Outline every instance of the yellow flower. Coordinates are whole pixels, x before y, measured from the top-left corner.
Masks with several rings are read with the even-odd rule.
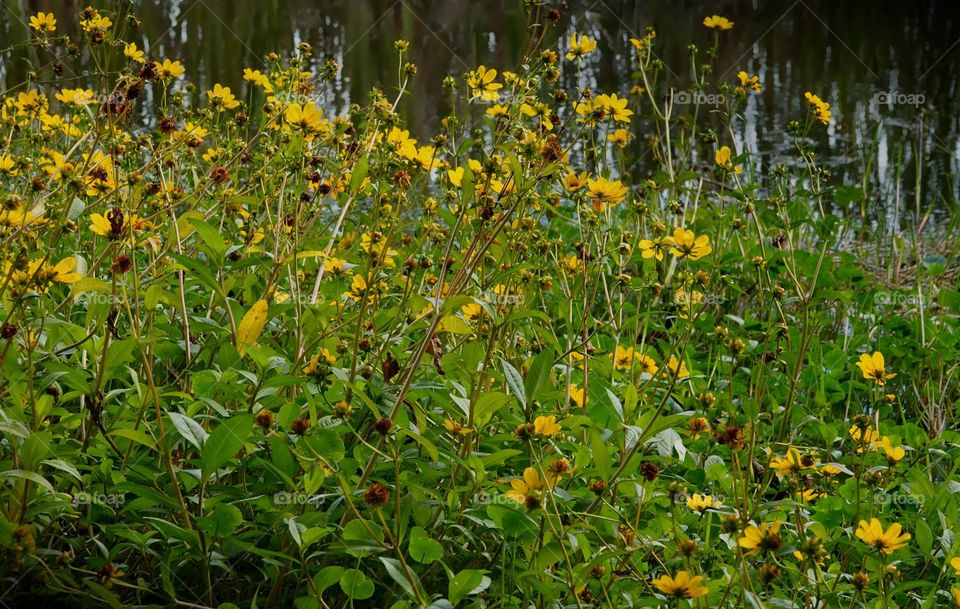
[[[99,14],[100,13],[95,11],[89,19],[81,20],[80,25],[85,32],[92,32],[97,31],[104,32],[112,27],[113,24],[110,18]]]
[[[751,525],[745,528],[743,536],[738,541],[739,546],[744,549],[746,555],[751,555],[761,552],[775,552],[779,550],[782,545],[782,540],[779,534],[780,527],[784,523],[778,520],[770,524],[762,523],[758,526]]]
[[[577,407],[583,408],[586,404],[587,398],[586,390],[575,384],[571,384],[569,390],[571,398]]]
[[[827,496],[827,493],[823,492],[819,492],[814,489],[805,489],[798,492],[799,497],[803,500],[807,502],[812,502],[820,498]]]
[[[545,477],[541,478],[535,467],[527,467],[524,471],[522,479],[516,479],[511,482],[511,489],[505,493],[507,497],[522,505],[534,508],[539,506],[539,500],[541,495],[541,491],[552,489],[556,482],[555,476],[550,472],[546,473]]]
[[[268,77],[258,70],[253,70],[245,67],[243,75],[244,80],[251,82],[263,88],[266,93],[270,93],[274,91],[274,89],[269,80]]]
[[[118,208],[112,208],[105,214],[93,213],[90,217],[91,222],[90,229],[96,234],[114,240],[124,237],[127,232],[135,233],[153,228],[151,223],[134,214],[125,215],[123,211]]]
[[[124,56],[131,60],[138,63],[145,63],[145,55],[143,51],[138,48],[135,42],[130,42],[124,46]]]
[[[960,588],[952,588],[951,591],[955,608],[960,608]]]
[[[82,278],[82,274],[75,271],[76,267],[76,258],[69,257],[62,260],[53,267],[52,272],[52,281],[67,283],[74,283],[78,281]]]
[[[722,16],[718,15],[713,15],[704,18],[703,25],[711,29],[728,30],[733,28],[733,22]]]
[[[601,94],[596,97],[595,103],[600,105],[616,122],[630,122],[630,118],[633,114],[633,111],[627,109],[628,99],[624,98],[620,98],[615,94]]]
[[[619,370],[630,368],[639,355],[633,347],[626,348],[622,346],[617,346],[613,359],[615,368]]]
[[[842,471],[836,466],[832,464],[826,464],[821,467],[820,471],[822,475],[829,476],[833,476],[838,475]]]
[[[534,419],[534,432],[538,435],[549,437],[561,431],[561,426],[556,421],[556,417],[552,415],[550,416],[539,416]]]
[[[62,260],[55,265],[51,265],[42,258],[38,258],[28,261],[23,267],[14,268],[9,261],[5,264],[3,272],[4,276],[9,278],[9,284],[14,293],[19,294],[30,292],[45,294],[56,283],[74,283],[83,277],[76,270],[76,258],[70,257]]]
[[[320,370],[320,363],[321,359],[329,365],[332,365],[336,363],[336,358],[325,348],[321,348],[319,353],[313,356],[306,366],[303,367],[302,372],[306,376],[312,376]]]
[[[30,27],[39,32],[44,33],[50,33],[55,32],[57,21],[52,12],[50,13],[39,12],[35,15],[29,18]]]
[[[728,146],[721,146],[715,153],[715,161],[718,166],[725,171],[729,172],[731,171],[737,174],[742,173],[742,167],[733,164],[731,160],[732,155],[731,150]]]
[[[219,109],[236,109],[240,104],[236,99],[229,87],[224,87],[218,83],[214,85],[213,89],[207,92],[208,99],[213,106]]]
[[[285,115],[285,119],[288,124],[292,126],[301,128],[307,131],[315,132],[321,130],[322,126],[323,111],[313,103],[299,104],[293,103],[286,107]]]
[[[409,131],[405,130],[401,130],[394,126],[387,135],[386,139],[387,143],[392,145],[396,149],[397,153],[404,157],[409,159],[415,157],[417,154],[416,140],[409,137]]]
[[[652,583],[662,594],[679,599],[689,599],[701,597],[708,593],[708,589],[702,584],[703,576],[693,576],[686,571],[678,571],[674,577],[666,574],[652,581]]]
[[[185,69],[179,61],[170,61],[169,59],[165,59],[161,62],[157,63],[160,78],[165,78],[169,77],[174,78],[178,78],[185,73]]]
[[[20,92],[12,103],[16,110],[16,115],[21,117],[36,118],[42,114],[48,107],[48,99],[37,90],[31,90],[26,92]]]
[[[212,163],[216,161],[221,156],[222,152],[219,148],[209,148],[203,153],[202,158],[204,161]]]
[[[896,550],[906,546],[906,542],[912,537],[909,533],[902,533],[902,526],[898,523],[894,523],[885,531],[879,519],[873,518],[869,521],[861,520],[855,535],[867,545],[872,547],[886,554],[890,554]]]
[[[571,37],[569,50],[565,56],[568,60],[578,60],[595,50],[597,46],[596,40],[589,38],[586,34],[581,34],[578,40],[578,33],[573,33]]]
[[[589,175],[587,172],[582,172],[578,173],[574,172],[570,172],[562,178],[562,183],[568,191],[573,192],[583,188],[587,183]]]
[[[324,261],[324,269],[326,273],[330,273],[336,275],[341,275],[344,271],[344,267],[345,261],[341,259],[333,257],[335,258],[330,258]]]
[[[656,237],[653,239],[647,239],[641,240],[638,244],[641,250],[642,258],[647,259],[654,258],[659,261],[663,259],[665,253],[673,243],[672,238],[662,238]]]
[[[598,177],[597,179],[587,179],[588,194],[593,201],[593,208],[597,211],[601,211],[609,205],[617,204],[623,201],[627,192],[627,188],[618,180],[609,180],[603,177]]]
[[[672,355],[667,362],[667,367],[673,375],[680,379],[685,378],[689,376],[689,372],[686,367],[685,362],[679,360]]]
[[[95,102],[95,92],[89,89],[81,89],[64,89],[55,95],[56,99],[65,104],[78,106],[82,107]]]
[[[490,107],[486,110],[486,114],[494,118],[497,118],[508,115],[508,107],[504,105],[499,104],[495,104]]]
[[[742,91],[749,90],[755,92],[762,92],[762,87],[757,76],[750,76],[746,71],[740,71],[737,76],[740,84],[738,91]]]
[[[798,473],[804,469],[799,452],[791,446],[783,458],[776,456],[771,460],[770,465],[776,471],[779,476],[783,477]]]
[[[951,559],[950,566],[954,569],[957,576],[960,576],[960,556]]]
[[[18,164],[13,157],[6,155],[0,155],[0,174],[2,174],[11,177],[18,175],[19,171]]]
[[[897,464],[905,458],[905,449],[901,446],[894,446],[889,437],[883,436],[879,445],[884,452],[888,462],[891,466]]]
[[[809,92],[805,92],[805,98],[815,115],[816,119],[820,121],[823,124],[829,124],[832,114],[830,110],[830,104],[824,101],[818,96]]]
[[[872,446],[872,445],[878,441],[880,437],[879,432],[874,429],[869,427],[865,430],[862,430],[858,425],[853,425],[849,430],[850,435],[855,441]]]
[[[469,435],[472,431],[471,429],[462,425],[461,423],[453,421],[450,419],[445,419],[444,426],[448,432],[456,434],[465,435]]]
[[[884,355],[880,352],[875,352],[871,355],[865,353],[861,354],[859,360],[856,364],[862,372],[864,379],[873,381],[878,386],[884,386],[887,380],[895,377],[897,373],[887,373],[885,369]]]
[[[461,307],[461,313],[465,319],[472,322],[480,319],[483,313],[483,307],[477,303],[470,303]]]
[[[577,272],[581,267],[582,259],[575,254],[568,254],[560,260],[561,265],[567,270],[572,273]]]
[[[652,376],[656,374],[658,370],[658,367],[655,361],[650,357],[646,355],[642,354],[637,354],[637,360],[641,367],[643,371]]]
[[[685,229],[682,227],[677,227],[674,232],[673,236],[665,238],[671,246],[670,253],[679,258],[687,258],[691,260],[697,260],[709,254],[713,250],[709,244],[709,239],[707,235],[696,236],[693,231]]]
[[[696,493],[686,499],[687,505],[691,510],[702,514],[711,508],[715,508],[720,506],[720,502],[716,500],[712,495],[703,495]]]
[[[454,169],[449,169],[447,172],[448,178],[452,185],[456,187],[461,187],[463,176],[465,171],[463,167],[457,167]]]
[[[359,302],[361,298],[363,298],[364,294],[367,290],[367,283],[363,276],[359,275],[354,275],[351,282],[351,286],[350,290],[344,294],[347,298],[355,302]]]
[[[413,164],[421,169],[430,170],[438,166],[440,162],[436,155],[436,150],[434,146],[422,146],[417,148],[416,149],[416,153],[408,158],[413,162]]]
[[[629,41],[635,48],[639,52],[649,47],[652,42],[656,37],[656,31],[649,29],[642,39],[630,38]]]
[[[608,141],[609,141],[620,148],[624,148],[629,143],[631,136],[626,130],[621,128],[616,130],[607,136]]]
[[[467,84],[471,92],[471,99],[479,97],[483,101],[496,102],[499,98],[499,91],[504,85],[494,82],[497,76],[497,70],[493,69],[488,69],[481,64],[477,69],[467,74]]]

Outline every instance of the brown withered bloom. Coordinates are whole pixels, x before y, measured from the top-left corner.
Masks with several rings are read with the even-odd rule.
[[[550,471],[556,474],[563,474],[569,472],[570,468],[570,464],[568,460],[564,458],[562,458],[550,463],[549,468]]]
[[[535,433],[535,426],[531,423],[526,423],[518,425],[515,429],[515,435],[519,438],[525,440],[529,439],[533,437]]]
[[[139,77],[147,81],[156,79],[159,73],[157,63],[152,61],[147,61],[141,68],[139,73]]]
[[[607,487],[607,483],[603,480],[598,479],[591,482],[588,488],[591,492],[598,496],[600,496],[606,491]]]
[[[763,584],[770,584],[780,576],[781,572],[779,568],[775,566],[767,564],[762,564],[758,569],[758,573]]]
[[[375,421],[374,426],[375,431],[381,435],[385,435],[389,433],[393,425],[393,421],[389,418],[385,417],[379,419]]]
[[[271,428],[274,418],[274,412],[265,409],[258,412],[255,417],[255,421],[257,425],[265,429]]]
[[[111,269],[113,273],[119,275],[128,272],[132,267],[132,261],[127,255],[121,254],[116,257],[111,264]]]
[[[406,170],[402,170],[402,169],[395,172],[393,176],[393,180],[395,184],[399,187],[404,189],[408,189],[411,184],[411,180],[410,175]]]
[[[4,340],[11,340],[16,336],[17,332],[17,325],[10,323],[4,323],[0,328],[0,337]]]
[[[718,443],[728,446],[733,450],[738,450],[743,448],[746,443],[744,436],[742,427],[734,424],[729,424],[718,432],[716,438]]]
[[[851,582],[858,591],[862,591],[866,588],[869,583],[870,579],[868,574],[864,571],[860,571],[855,573],[851,575]]]
[[[229,179],[229,174],[226,168],[222,166],[216,166],[211,170],[210,177],[213,182],[219,185],[226,183]]]
[[[161,118],[158,124],[160,131],[167,134],[171,133],[176,130],[176,121],[170,117],[166,116]]]
[[[648,481],[652,481],[656,480],[659,474],[659,468],[654,462],[643,462],[639,467],[639,473]]]
[[[686,539],[681,541],[678,545],[678,549],[681,555],[688,558],[692,557],[696,553],[698,549],[698,543],[694,540]]]
[[[369,506],[375,508],[379,508],[386,504],[390,496],[389,490],[383,485],[379,483],[373,483],[364,494],[364,503]]]
[[[292,432],[298,435],[302,435],[308,430],[311,425],[310,419],[304,418],[298,418],[292,422],[290,428]]]

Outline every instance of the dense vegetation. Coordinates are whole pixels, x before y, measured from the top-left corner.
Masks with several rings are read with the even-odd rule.
[[[336,64],[309,71],[310,47],[244,71],[246,91],[194,88],[175,57],[150,57],[127,38],[135,16],[85,9],[82,41],[59,36],[55,14],[34,15],[32,45],[59,57],[2,99],[0,122],[0,379],[0,569],[3,606],[318,607],[934,607],[960,602],[960,542],[955,542],[958,477],[956,244],[915,234],[870,240],[869,184],[837,184],[818,159],[815,136],[833,120],[825,94],[807,93],[804,113],[782,125],[792,150],[771,166],[738,152],[731,125],[762,82],[743,71],[731,82],[711,81],[717,38],[737,31],[727,18],[709,16],[690,56],[696,86],[682,99],[666,85],[654,30],[633,41],[636,80],[621,91],[563,90],[557,78],[597,52],[590,37],[556,40],[557,10],[532,1],[525,61],[511,70],[480,66],[443,83],[458,101],[431,142],[413,140],[395,111],[416,71],[397,41],[397,85],[332,118],[322,110],[324,86],[338,74]],[[90,86],[63,77],[61,60],[89,75]],[[637,150],[655,167],[640,170]]]

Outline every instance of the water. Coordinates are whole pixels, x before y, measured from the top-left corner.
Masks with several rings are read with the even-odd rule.
[[[690,83],[687,45],[693,42],[705,51],[713,42],[713,32],[701,26],[702,17],[718,12],[735,22],[734,30],[721,33],[716,67],[709,80],[732,82],[741,68],[760,77],[765,91],[753,97],[733,129],[738,148],[756,153],[755,170],[786,160],[790,141],[782,132],[788,120],[805,117],[804,91],[813,91],[832,104],[834,123],[816,131],[822,156],[834,167],[834,182],[861,186],[865,172],[873,196],[866,204],[868,210],[887,219],[887,231],[899,228],[903,218],[951,209],[960,195],[960,90],[960,11],[956,2],[880,0],[865,2],[826,0],[775,1],[601,0],[571,3],[547,44],[565,43],[573,30],[599,38],[599,50],[578,74],[568,68],[562,76],[566,85],[585,84],[599,91],[624,93],[633,83],[629,39],[651,26],[657,30],[657,49],[668,83],[682,89]],[[400,109],[414,133],[428,139],[452,104],[439,85],[447,73],[459,75],[480,63],[501,68],[515,66],[522,51],[526,21],[522,0],[140,0],[134,3],[143,23],[137,39],[151,57],[181,58],[191,79],[203,88],[217,82],[243,90],[242,67],[262,67],[266,53],[290,51],[303,41],[313,45],[316,64],[334,58],[343,68],[325,104],[334,112],[363,100],[371,86],[381,86],[388,95],[397,87],[397,60],[392,41],[400,37],[412,41],[410,58],[419,68],[413,87]],[[88,3],[74,0],[6,0],[6,10],[0,13],[0,50],[13,45],[27,34],[22,21],[36,10],[54,10],[64,31],[77,36],[76,13]],[[0,88],[21,87],[32,67],[50,59],[36,53],[4,52],[0,66]],[[635,122],[638,159],[649,126]],[[91,4],[106,8],[113,3],[100,1]]]

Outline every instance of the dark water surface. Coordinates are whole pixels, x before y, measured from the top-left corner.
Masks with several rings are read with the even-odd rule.
[[[599,39],[599,52],[592,55],[579,75],[569,69],[562,75],[568,85],[585,84],[599,91],[625,93],[633,83],[630,39],[651,26],[657,30],[656,51],[665,64],[668,83],[682,88],[689,84],[690,65],[687,47],[692,41],[705,51],[713,42],[713,33],[701,25],[702,17],[718,12],[735,22],[734,30],[721,33],[717,67],[709,80],[732,82],[741,68],[759,76],[765,91],[751,98],[743,117],[733,125],[739,148],[756,153],[758,170],[776,162],[790,142],[783,132],[787,121],[805,116],[804,91],[813,91],[832,104],[834,123],[818,132],[824,156],[835,166],[835,181],[861,186],[864,174],[875,197],[866,204],[894,230],[904,216],[951,209],[960,195],[960,89],[960,2],[953,0],[784,0],[713,1],[674,0],[620,1],[571,2],[551,42],[564,44],[575,30]],[[380,86],[390,95],[397,82],[396,38],[411,40],[411,59],[419,68],[411,94],[400,107],[414,133],[425,138],[435,132],[451,101],[439,86],[446,73],[459,75],[481,63],[503,69],[515,67],[522,49],[526,20],[522,0],[138,0],[133,3],[143,22],[138,41],[151,57],[181,58],[189,78],[205,89],[216,81],[243,90],[242,67],[261,67],[266,53],[290,51],[303,41],[313,45],[317,65],[332,57],[343,67],[331,96],[323,101],[333,112],[362,101],[371,86]],[[55,11],[64,32],[77,33],[75,14],[89,2],[73,0],[6,0],[0,19],[0,49],[7,49],[27,35],[22,21],[37,10]],[[0,89],[22,86],[41,56],[15,51],[0,56]],[[644,125],[634,122],[636,147],[645,146]],[[120,2],[94,1],[93,6],[109,8]]]

